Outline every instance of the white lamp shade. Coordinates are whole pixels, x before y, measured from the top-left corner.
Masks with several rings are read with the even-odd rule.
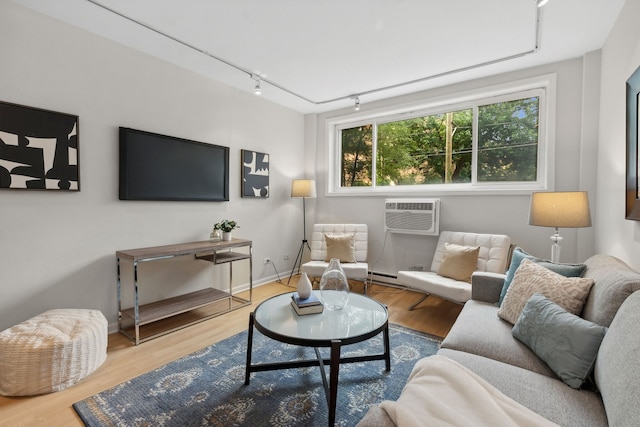
[[[292,181],[291,197],[296,198],[301,198],[299,197],[308,198],[316,198],[316,189],[315,180],[298,179]]]
[[[563,228],[568,228],[587,227],[591,226],[591,222],[588,198],[587,192],[532,192],[531,199],[529,221],[529,225]]]

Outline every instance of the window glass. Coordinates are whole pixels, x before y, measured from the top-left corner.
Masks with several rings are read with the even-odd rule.
[[[551,132],[552,113],[544,112],[549,91],[555,93],[555,79],[548,77],[520,83],[517,91],[510,92],[506,85],[475,95],[453,98],[449,104],[445,98],[424,107],[414,106],[411,110],[377,111],[368,118],[359,112],[354,120],[338,118],[328,124],[334,132],[329,150],[332,163],[328,165],[329,193],[359,194],[380,193],[453,192],[482,190],[491,191],[526,191],[545,188],[551,180],[545,154],[552,149],[544,135]]]
[[[537,157],[538,149],[539,97],[529,98],[480,106],[478,110],[478,181],[483,182],[508,181],[537,181]]]
[[[340,182],[342,187],[366,186],[372,186],[372,148],[373,136],[372,134],[373,126],[370,124],[341,130],[341,178]]]

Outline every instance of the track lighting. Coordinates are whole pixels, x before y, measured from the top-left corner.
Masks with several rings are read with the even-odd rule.
[[[260,95],[261,93],[261,91],[260,78],[254,76],[256,83],[254,89],[254,91],[256,95]]]
[[[360,102],[359,97],[355,97],[354,100],[355,98],[355,107],[354,105],[355,111],[359,111],[360,109]]]
[[[538,6],[539,8],[544,6],[549,0],[536,0],[537,4],[537,8]]]

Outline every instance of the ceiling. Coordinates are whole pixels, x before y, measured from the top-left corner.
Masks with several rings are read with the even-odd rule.
[[[303,113],[320,112],[354,105],[357,96],[363,106],[372,101],[494,74],[577,57],[602,47],[623,5],[625,0],[551,0],[539,9],[535,0],[196,0],[12,0],[29,8],[248,92],[253,92],[258,77],[261,81],[261,97]]]

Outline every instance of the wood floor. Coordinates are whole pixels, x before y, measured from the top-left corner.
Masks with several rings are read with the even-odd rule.
[[[248,316],[255,306],[268,297],[290,291],[295,284],[295,277],[289,286],[275,282],[254,288],[252,305],[135,346],[125,337],[117,332],[109,335],[107,360],[98,370],[76,385],[59,392],[34,397],[12,398],[0,397],[0,426],[42,426],[53,427],[84,426],[72,407],[74,403],[207,346],[245,330],[248,325]],[[462,306],[431,296],[411,312],[406,309],[418,300],[422,294],[386,286],[373,285],[369,287],[368,295],[388,306],[390,322],[441,337],[445,337],[461,310]],[[354,284],[354,291],[362,293],[362,285]]]

